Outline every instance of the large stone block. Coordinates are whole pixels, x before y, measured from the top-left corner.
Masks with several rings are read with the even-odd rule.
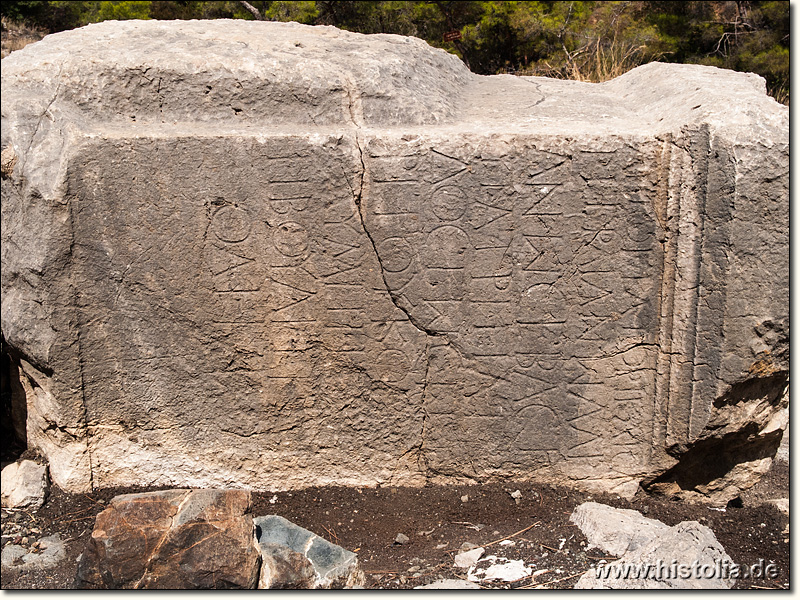
[[[3,59],[2,140],[4,151],[2,250],[2,332],[20,366],[28,404],[28,437],[50,460],[52,479],[67,489],[138,484],[288,488],[327,483],[360,485],[545,478],[629,494],[642,482],[671,493],[726,501],[768,466],[781,435],[782,392],[788,378],[788,109],[768,97],[760,77],[700,66],[649,64],[602,85],[528,77],[472,75],[457,58],[415,39],[272,22],[151,22],[102,23],[51,36]]]

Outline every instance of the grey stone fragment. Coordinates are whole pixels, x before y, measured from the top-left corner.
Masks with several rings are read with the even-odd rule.
[[[39,540],[39,552],[32,552],[19,545],[9,544],[2,549],[2,563],[3,567],[24,571],[36,569],[53,569],[66,557],[65,545],[58,533],[53,535],[44,537]]]
[[[409,537],[402,533],[398,533],[394,541],[394,543],[398,545],[402,545],[406,544],[410,541]]]
[[[733,562],[709,528],[693,521],[687,521],[670,528],[638,549],[626,553],[622,558],[607,565],[612,576],[603,577],[599,568],[591,569],[579,579],[574,589],[730,589],[734,583],[728,569]],[[627,564],[635,569],[627,573],[627,578],[614,568],[625,568]],[[643,569],[652,568],[648,576],[642,576]],[[638,572],[639,576],[633,576],[632,572]]]
[[[784,463],[789,464],[790,454],[790,425],[787,418],[787,422],[776,457],[776,460]],[[787,386],[786,395],[788,399],[789,389]],[[788,418],[788,404],[786,410]]]
[[[2,469],[1,483],[2,489],[2,506],[6,508],[22,508],[39,509],[44,503],[48,489],[47,467],[30,460],[22,460],[24,461],[11,463]]]
[[[357,555],[316,535],[310,531],[296,525],[284,518],[276,515],[254,517],[257,542],[261,552],[263,564],[259,587],[268,589],[302,587],[312,589],[351,588],[356,585],[364,585],[364,575],[358,566]]]
[[[637,511],[629,509],[621,509],[594,502],[586,502],[576,507],[569,520],[578,526],[589,542],[587,549],[596,548],[615,556],[622,556],[627,552],[635,550],[644,545],[665,532],[669,527],[662,522],[644,517]]]
[[[540,479],[629,495],[642,483],[666,494],[724,504],[767,470],[785,424],[774,418],[788,402],[780,396],[788,376],[788,110],[768,97],[761,77],[697,65],[648,64],[602,85],[531,77],[473,75],[458,58],[410,37],[360,35],[325,27],[220,20],[107,22],[53,35],[2,60],[2,149],[14,149],[2,180],[2,333],[18,360],[29,442],[48,458],[52,481],[72,493],[99,487],[146,485],[287,489],[326,484],[395,485]],[[704,458],[725,457],[719,473]]]
[[[22,559],[26,554],[27,552],[25,548],[16,544],[7,544],[2,550],[2,565],[9,568],[16,567],[20,567],[24,564]]]
[[[316,573],[311,561],[304,555],[291,549],[286,545],[271,543],[261,543],[260,548],[262,561],[258,585],[258,589],[311,589],[315,588]]]
[[[426,585],[417,586],[413,589],[432,590],[451,589],[455,590],[482,589],[477,583],[460,579],[441,579]]]

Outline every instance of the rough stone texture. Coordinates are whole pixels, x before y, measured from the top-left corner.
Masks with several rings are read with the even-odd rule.
[[[787,386],[786,399],[786,427],[783,433],[783,436],[775,458],[777,461],[789,464],[790,460],[790,426],[789,411],[788,388]]]
[[[660,572],[654,570],[649,577],[598,577],[597,569],[591,569],[579,579],[574,589],[730,589],[734,583],[725,567],[730,568],[732,561],[709,528],[694,521],[687,521],[678,524],[638,549],[627,553],[619,560],[611,563],[611,566],[627,564],[634,565],[666,565]],[[685,571],[689,576],[681,576],[680,566],[675,568],[675,577],[670,570],[673,563],[689,568]],[[692,564],[702,565],[692,571]]]
[[[767,504],[773,505],[777,509],[782,513],[787,516],[789,516],[790,505],[789,498],[780,498],[776,499],[768,500]]]
[[[660,521],[644,517],[637,511],[629,509],[620,509],[593,502],[586,502],[575,508],[569,521],[578,526],[589,542],[587,549],[597,548],[607,553],[618,556],[637,549],[666,531],[669,527]]]
[[[264,589],[332,589],[351,588],[364,584],[366,578],[358,566],[357,555],[337,545],[333,544],[311,532],[277,515],[255,517],[256,535],[262,558],[262,569],[258,587]]]
[[[48,489],[47,467],[30,460],[22,460],[24,461],[11,463],[2,469],[1,484],[1,497],[2,506],[8,508],[24,508],[39,509],[44,503]]]
[[[54,568],[60,562],[66,558],[66,552],[64,544],[58,533],[53,535],[44,537],[39,540],[39,550],[35,552],[28,551],[22,546],[14,544],[7,544],[2,551],[2,567],[24,571],[34,569],[46,570]]]
[[[71,492],[116,485],[243,486],[284,490],[313,484],[378,485],[544,478],[630,495],[640,484],[682,497],[727,502],[766,470],[780,440],[782,395],[788,376],[788,109],[766,96],[762,78],[703,66],[649,64],[602,85],[522,76],[473,76],[457,58],[416,39],[279,23],[130,21],[99,24],[50,36],[3,59],[2,148],[13,148],[16,163],[2,179],[2,332],[19,367],[28,405],[27,438],[49,458],[53,481]]]
[[[256,587],[259,571],[259,552],[256,546],[252,518],[248,513],[250,506],[250,492],[237,490],[170,490],[158,492],[122,495],[114,498],[107,509],[98,515],[90,540],[79,564],[77,576],[77,587],[87,589],[251,589]]]
[[[275,544],[260,544],[262,561],[258,585],[258,589],[314,589],[316,574],[311,562],[303,554],[294,551],[283,545]]]

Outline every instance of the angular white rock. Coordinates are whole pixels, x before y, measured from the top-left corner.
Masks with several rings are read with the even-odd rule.
[[[491,563],[487,566],[479,567],[477,566],[470,568],[467,576],[468,580],[476,582],[481,581],[499,581],[510,582],[518,580],[531,575],[533,569],[525,565],[524,561],[520,560],[510,560],[504,557],[500,557],[492,555],[478,562],[486,562]]]
[[[474,566],[483,555],[485,550],[481,547],[456,554],[454,562],[454,567],[465,568],[469,568]]]
[[[629,551],[635,550],[670,528],[662,522],[644,517],[637,511],[629,509],[620,509],[594,502],[586,502],[577,507],[570,517],[570,521],[579,527],[589,542],[587,549],[597,548],[612,555],[621,556]]]
[[[686,521],[666,530],[643,546],[625,554],[622,558],[607,565],[611,576],[602,577],[602,569],[591,569],[579,579],[574,589],[730,589],[734,582],[725,570],[723,565],[732,565],[731,559],[709,528],[693,521]],[[618,568],[625,568],[626,564],[632,567],[627,577],[622,577]],[[651,568],[649,576],[642,576],[642,568]],[[638,572],[638,577],[631,575]]]
[[[413,589],[431,590],[452,589],[456,590],[463,589],[481,589],[480,586],[473,582],[459,579],[441,579],[429,584],[421,586],[417,586]]]
[[[30,508],[37,509],[43,505],[48,489],[47,467],[30,460],[25,460],[20,462],[11,463],[2,469],[2,506],[6,508]]]

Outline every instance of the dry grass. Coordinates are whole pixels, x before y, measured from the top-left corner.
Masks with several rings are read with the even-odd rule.
[[[4,58],[12,52],[20,49],[31,43],[41,40],[46,35],[45,31],[38,28],[28,26],[24,23],[14,22],[4,17],[0,18],[0,57]]]
[[[562,64],[555,66],[545,62],[525,71],[516,71],[517,75],[534,75],[596,83],[611,80],[623,74],[640,65],[663,58],[663,54],[652,54],[644,44],[638,45],[620,41],[615,36],[610,40],[605,40],[598,38],[571,53],[565,52],[566,58]]]
[[[781,103],[788,106],[790,98],[790,93],[788,87],[785,85],[781,86],[768,89],[768,94],[776,100]]]

